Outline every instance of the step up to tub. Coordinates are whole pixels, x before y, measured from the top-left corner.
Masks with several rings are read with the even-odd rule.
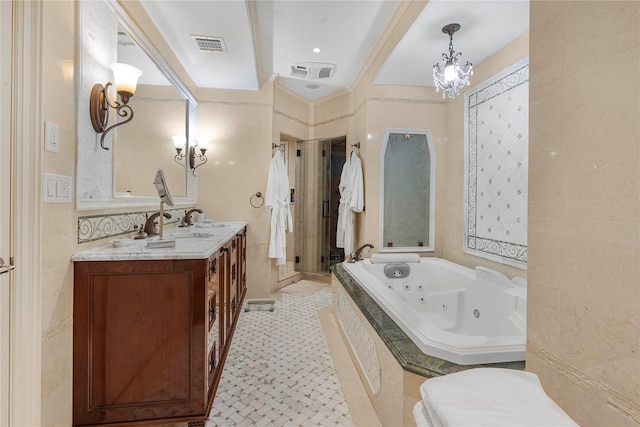
[[[426,380],[420,387],[422,401],[417,403],[413,411],[417,427],[492,426],[569,426],[574,427],[578,426],[544,391],[537,376],[530,372],[498,368],[477,368]]]

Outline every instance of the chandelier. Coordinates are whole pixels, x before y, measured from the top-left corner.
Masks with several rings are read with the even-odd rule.
[[[460,88],[470,84],[469,78],[473,73],[472,63],[467,62],[463,66],[460,60],[461,52],[455,53],[452,43],[452,37],[454,33],[460,29],[460,25],[456,23],[452,23],[443,27],[442,32],[449,35],[449,54],[443,53],[441,61],[433,66],[433,75],[437,93],[442,90],[442,97],[447,96],[452,99],[459,95]]]

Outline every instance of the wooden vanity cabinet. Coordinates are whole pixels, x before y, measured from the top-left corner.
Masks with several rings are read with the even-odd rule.
[[[232,272],[241,260],[232,245],[237,235],[207,259],[144,260],[126,261],[76,261],[74,267],[73,425],[119,425],[188,422],[192,426],[203,425],[210,411],[222,371],[244,295],[237,292],[238,284],[233,281]]]

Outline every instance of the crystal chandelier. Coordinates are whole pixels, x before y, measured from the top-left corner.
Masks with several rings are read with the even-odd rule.
[[[452,43],[452,37],[454,33],[460,29],[460,25],[456,23],[452,23],[443,27],[442,32],[449,35],[449,54],[443,53],[441,62],[433,65],[433,75],[437,93],[442,90],[442,97],[447,96],[452,99],[459,95],[460,88],[470,84],[469,78],[473,73],[472,63],[467,62],[463,66],[460,60],[461,52],[455,53]]]

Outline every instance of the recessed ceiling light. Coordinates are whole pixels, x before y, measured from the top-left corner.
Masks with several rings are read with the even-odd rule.
[[[306,85],[306,88],[313,90],[319,89],[320,87],[320,85],[311,83]]]
[[[312,49],[313,53],[318,53],[322,50],[320,48],[316,47]]]

